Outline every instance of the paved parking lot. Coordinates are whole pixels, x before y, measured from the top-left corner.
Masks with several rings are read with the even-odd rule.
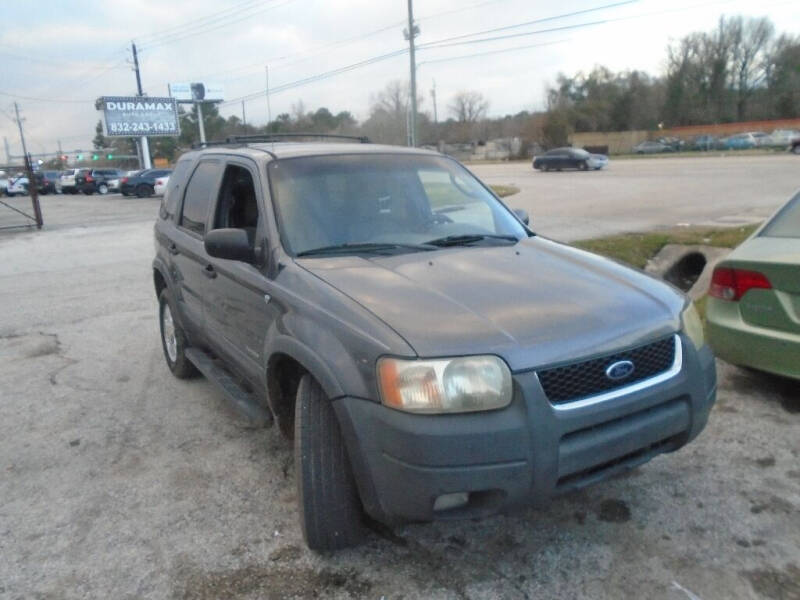
[[[742,156],[730,155],[689,158],[672,157],[612,159],[607,170],[587,172],[567,171],[546,173],[534,171],[528,162],[469,166],[475,173],[489,184],[514,184],[522,191],[508,200],[510,205],[528,210],[535,228],[544,234],[562,240],[586,239],[627,231],[639,231],[680,224],[707,225],[732,225],[763,220],[800,188],[800,157],[788,153],[763,156]]]
[[[706,431],[690,447],[662,457],[622,477],[556,500],[546,508],[475,521],[415,525],[375,533],[365,546],[326,557],[305,550],[297,523],[291,447],[275,430],[245,430],[220,396],[205,380],[178,381],[170,375],[162,359],[150,271],[153,221],[158,199],[48,196],[44,200],[46,231],[0,233],[0,598],[535,598],[800,599],[800,395],[798,385],[719,364],[719,397]],[[638,161],[618,161],[608,173],[527,174],[515,165],[485,166],[490,182],[519,184],[534,219],[554,238],[586,228],[592,214],[603,212],[581,190],[607,197],[606,184],[627,192],[630,205],[652,184],[627,170]],[[703,220],[744,213],[752,199],[752,216],[769,213],[797,184],[800,161],[747,164],[757,182],[721,195],[710,208],[697,201]],[[636,204],[623,211],[619,199],[609,206],[604,227],[638,220]],[[646,216],[653,225],[674,225],[673,206],[661,196],[662,217]],[[704,167],[684,160],[674,171],[696,179]],[[582,201],[585,223],[570,229],[570,212]]]

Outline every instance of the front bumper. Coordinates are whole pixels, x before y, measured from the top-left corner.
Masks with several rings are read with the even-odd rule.
[[[698,435],[705,425],[716,395],[716,375],[713,356],[707,346],[697,353],[682,335],[683,365],[678,374],[658,384],[591,405],[555,408],[546,398],[535,371],[514,374],[514,401],[502,410],[454,415],[416,415],[393,410],[374,402],[345,397],[334,402],[365,510],[374,518],[389,523],[482,516],[516,506],[543,503],[556,494],[580,488],[650,460],[655,455],[677,449]],[[465,506],[435,512],[434,504],[439,495],[469,493]]]

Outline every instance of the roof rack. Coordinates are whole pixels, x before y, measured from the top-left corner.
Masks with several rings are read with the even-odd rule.
[[[345,140],[356,141],[360,143],[371,143],[367,136],[355,136],[338,134],[308,133],[297,132],[295,133],[281,133],[229,136],[223,141],[213,141],[196,143],[192,145],[192,149],[213,146],[244,145],[252,143],[271,143],[283,141],[288,139],[307,138],[340,139]]]

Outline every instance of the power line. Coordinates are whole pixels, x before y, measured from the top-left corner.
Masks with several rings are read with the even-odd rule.
[[[546,17],[520,23],[480,31],[446,38],[420,45],[420,47],[430,47],[442,43],[503,31],[556,20],[560,20],[589,13],[631,4],[639,2],[639,0],[624,0],[622,1],[572,12]]]
[[[88,102],[93,104],[94,100],[74,100],[68,99],[46,98],[34,97],[16,94],[0,91],[0,95],[6,96],[23,100],[38,102],[69,103],[79,103],[84,104]]]
[[[432,64],[452,61],[470,58],[516,51],[553,45],[564,43],[572,40],[569,38],[536,44],[531,44],[520,46],[516,46],[508,48],[475,53],[459,56],[428,60],[417,63],[417,67],[428,64]]]
[[[233,6],[201,17],[197,17],[172,26],[161,29],[151,33],[134,36],[141,42],[147,39],[153,39],[171,36],[179,33],[181,29],[188,29],[209,23],[202,23],[208,21],[213,22],[215,19],[220,18],[227,13],[235,12],[241,10],[245,10],[264,1],[262,0],[245,0]]]
[[[255,6],[245,10],[251,11],[243,14],[230,15],[218,23],[211,22],[199,27],[182,32],[146,43],[141,51],[150,50],[165,45],[174,43],[192,37],[227,27],[266,11],[284,6],[296,0],[284,0],[282,3],[265,6]]]
[[[275,87],[270,88],[271,95],[321,80],[325,79],[366,66],[402,55],[408,51],[406,47],[392,52],[377,56],[335,69],[320,73]],[[266,90],[262,89],[221,103],[222,106],[263,97]]]
[[[489,42],[528,36],[585,28],[600,25],[630,20],[695,9],[711,5],[728,3],[732,0],[717,0],[701,4],[667,9],[634,15],[604,19],[526,32],[468,40],[448,42],[451,38],[457,40],[465,36],[458,36],[436,41],[421,45],[422,49],[440,48]]]

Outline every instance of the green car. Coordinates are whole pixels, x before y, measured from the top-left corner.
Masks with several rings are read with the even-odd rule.
[[[762,227],[718,264],[713,273],[707,306],[708,338],[717,356],[733,364],[800,380],[800,193],[798,193]]]

